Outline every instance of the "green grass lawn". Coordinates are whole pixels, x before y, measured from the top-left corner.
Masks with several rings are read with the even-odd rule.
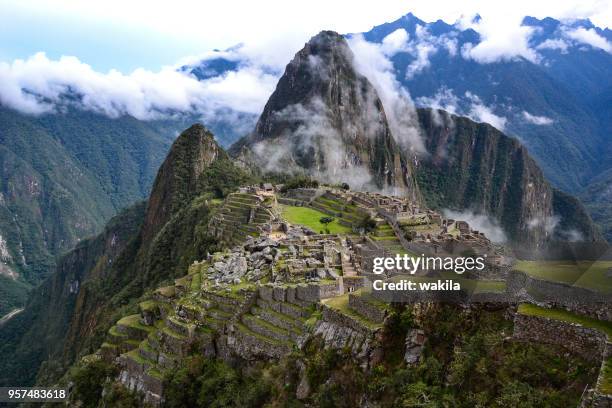
[[[571,284],[576,286],[598,291],[605,293],[612,293],[612,278],[606,277],[606,271],[612,267],[612,261],[599,261],[595,262],[585,261],[574,262],[560,261],[518,261],[514,268],[518,270],[522,271],[533,277],[546,280]]]
[[[599,330],[607,334],[608,338],[612,338],[612,322],[603,321],[572,313],[562,309],[554,309],[544,308],[531,304],[524,303],[524,304],[519,305],[518,312],[525,315],[532,316],[544,317],[571,323],[577,323],[587,327]]]
[[[337,218],[326,226],[318,221],[323,217],[328,217],[328,215],[312,208],[282,205],[282,215],[284,219],[290,223],[302,225],[318,233],[327,229],[333,234],[348,234],[352,232],[350,228],[339,224]]]

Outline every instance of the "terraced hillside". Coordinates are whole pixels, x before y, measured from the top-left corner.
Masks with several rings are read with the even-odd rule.
[[[342,202],[340,198],[330,193],[323,194],[325,195],[317,197],[309,203],[309,206],[338,219],[338,223],[352,229],[355,228],[359,228],[364,218],[368,216],[368,212],[354,204]]]
[[[393,229],[386,221],[383,225],[378,225],[371,235],[372,239],[379,245],[387,251],[394,254],[401,254],[408,253],[403,247],[400,242]]]
[[[230,247],[242,242],[249,236],[257,236],[261,231],[261,227],[270,221],[273,216],[271,209],[276,199],[272,196],[263,201],[260,197],[254,194],[242,193],[232,193],[224,201],[221,208],[210,221],[209,225],[210,233],[214,236],[219,239],[221,243]]]
[[[357,351],[368,351],[375,332],[381,329],[386,310],[380,302],[368,309],[374,301],[359,293],[347,294],[322,303],[316,284],[259,284],[241,283],[220,288],[208,280],[209,263],[200,263],[191,267],[188,275],[175,281],[174,285],[157,289],[151,298],[139,304],[140,313],[122,318],[110,330],[96,357],[111,362],[116,361],[122,369],[118,380],[130,389],[143,392],[150,403],[158,404],[163,397],[163,374],[178,367],[183,359],[194,352],[226,359],[236,355],[244,360],[277,359],[302,346],[311,334],[321,334],[332,346],[353,348]]]
[[[525,303],[519,305],[515,319],[514,337],[523,340],[527,339],[544,343],[562,346],[582,355],[586,358],[601,362],[599,373],[596,383],[584,394],[582,407],[608,407],[612,401],[612,371],[611,366],[612,340],[612,322],[596,319],[557,308],[547,308]]]

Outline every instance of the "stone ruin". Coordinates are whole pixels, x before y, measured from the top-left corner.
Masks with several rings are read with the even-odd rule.
[[[302,346],[313,336],[319,336],[327,347],[348,348],[366,369],[375,363],[385,320],[390,312],[389,305],[374,296],[367,288],[372,276],[372,258],[379,256],[392,256],[400,250],[428,254],[449,254],[465,248],[478,248],[475,253],[486,253],[501,263],[502,256],[482,233],[472,230],[467,222],[448,219],[433,211],[425,209],[407,199],[331,188],[297,189],[279,195],[280,187],[266,184],[242,188],[225,199],[210,221],[209,230],[228,249],[210,255],[190,267],[187,275],[170,286],[158,289],[150,299],[140,304],[140,314],[125,317],[109,330],[107,339],[97,354],[102,358],[117,362],[121,368],[119,379],[128,388],[142,392],[150,404],[159,405],[163,400],[162,370],[176,367],[192,349],[228,361],[242,360],[277,359]],[[283,219],[277,204],[312,207],[336,219],[353,232],[345,235],[322,234],[299,225],[291,225]],[[419,361],[426,339],[423,331],[413,330],[406,334],[405,361],[414,365]],[[367,233],[362,230],[363,217],[369,217],[376,226],[375,232]],[[308,395],[304,377],[300,383],[300,394],[304,399]]]

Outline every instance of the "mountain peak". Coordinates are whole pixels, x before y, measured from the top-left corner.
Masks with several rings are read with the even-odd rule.
[[[382,103],[373,85],[355,69],[353,53],[344,37],[333,31],[322,31],[311,39],[287,66],[274,91],[267,103],[253,133],[232,147],[231,153],[268,171],[306,173],[325,182],[336,183],[345,182],[357,188],[370,189],[399,189],[398,193],[409,193],[416,197],[416,187],[411,175],[410,162],[402,155],[393,138]]]
[[[227,154],[219,147],[210,131],[200,124],[194,124],[180,134],[173,144],[167,157],[160,168],[154,183],[145,217],[143,236],[150,237],[156,233],[159,227],[164,225],[177,210],[196,194],[199,189],[199,179],[203,172],[216,160],[227,158]]]

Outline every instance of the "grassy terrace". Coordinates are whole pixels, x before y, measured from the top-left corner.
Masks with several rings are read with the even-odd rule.
[[[602,378],[603,380],[599,387],[599,391],[606,394],[612,394],[612,358],[608,358],[603,368]]]
[[[348,234],[352,232],[350,228],[339,224],[337,218],[334,218],[334,221],[326,225],[319,222],[322,217],[328,217],[328,215],[312,208],[281,205],[282,213],[283,218],[290,223],[302,225],[316,232],[324,231],[328,228],[331,234]]]
[[[362,324],[366,327],[373,330],[380,328],[383,324],[378,324],[371,321],[356,312],[349,307],[349,301],[348,297],[349,295],[348,293],[344,295],[322,300],[322,303],[354,319]]]
[[[201,275],[199,272],[192,275],[192,279],[191,281],[190,288],[192,291],[196,291],[200,289],[201,283]]]
[[[571,262],[561,261],[520,261],[515,265],[515,269],[526,273],[535,278],[551,281],[565,283],[605,293],[612,293],[612,278],[606,276],[606,271],[612,267],[612,261],[598,261],[594,262],[588,261]]]
[[[352,294],[359,297],[373,306],[381,310],[389,310],[391,305],[374,297],[371,292],[366,291],[364,288],[361,288],[356,291]]]
[[[144,301],[139,304],[139,308],[143,311],[153,311],[158,305],[158,303],[152,300],[147,300],[145,301]]]
[[[140,320],[140,315],[137,314],[133,315],[127,316],[117,321],[117,325],[125,326],[126,327],[130,327],[148,332],[149,332],[155,329],[153,327],[144,325]]]
[[[357,206],[353,204],[349,204],[322,196],[314,200],[339,212],[341,212],[358,217],[360,216],[359,211],[360,211]]]
[[[291,347],[292,343],[288,341],[285,341],[264,336],[258,333],[253,331],[243,324],[243,323],[237,322],[233,324],[242,332],[248,335],[255,337],[264,342],[273,345],[271,346],[281,345],[285,345]]]
[[[575,323],[580,324],[586,327],[596,329],[606,333],[609,338],[612,338],[612,322],[603,321],[572,313],[565,310],[544,308],[531,304],[520,304],[518,310],[518,312],[525,315],[532,316],[543,317],[562,321],[570,323]]]

